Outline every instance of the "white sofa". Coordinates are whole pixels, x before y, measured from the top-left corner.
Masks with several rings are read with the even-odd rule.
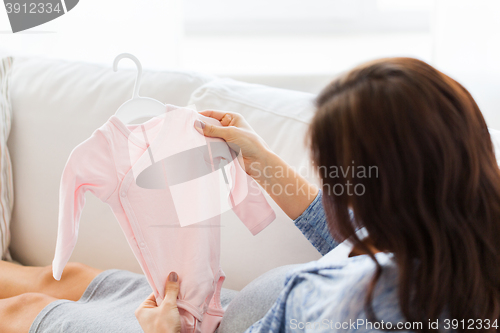
[[[8,143],[13,166],[15,202],[11,225],[12,239],[10,248],[14,259],[25,265],[50,265],[53,258],[57,232],[58,192],[61,173],[72,149],[106,121],[124,101],[131,97],[136,71],[120,69],[116,74],[111,68],[93,64],[36,58],[15,57],[11,83],[11,93],[13,112],[12,128]],[[144,71],[140,94],[168,103],[182,106],[193,104],[200,110],[205,109],[229,110],[241,113],[276,152],[297,169],[310,171],[307,152],[304,146],[304,135],[314,111],[312,94],[246,83],[197,73],[166,71]],[[276,222],[254,237],[231,211],[222,215],[222,267],[227,276],[224,287],[239,290],[259,275],[277,266],[314,260],[321,257],[295,227],[290,219],[268,198],[278,215]],[[90,194],[86,194],[87,201],[80,224],[79,238],[71,260],[80,262],[102,269],[117,268],[141,272],[120,228],[109,207]],[[500,157],[500,131],[491,130],[497,153]],[[313,174],[303,174],[312,181],[316,181]],[[346,255],[345,247],[338,252],[339,257]]]
[[[13,111],[12,129],[8,143],[13,165],[15,202],[11,225],[12,238],[10,247],[14,259],[25,265],[50,265],[53,258],[56,241],[59,180],[66,161],[72,149],[106,121],[124,101],[131,97],[136,71],[123,69],[113,72],[111,66],[106,67],[92,64],[38,58],[16,57],[14,61],[11,83],[11,95]],[[245,83],[196,73],[165,71],[160,72],[144,71],[140,95],[154,98],[163,102],[183,106],[194,103],[197,109],[220,109],[240,112],[277,153],[294,166],[306,170],[308,158],[303,141],[305,130],[313,113],[312,94]],[[273,224],[257,236],[253,236],[232,212],[223,213],[222,221],[222,267],[227,276],[225,287],[239,290],[260,274],[280,265],[316,260],[320,256],[295,227],[290,219],[272,202],[278,217]],[[90,194],[86,194],[87,201],[80,224],[79,238],[71,260],[81,262],[101,269],[120,268],[137,272],[141,271],[109,207]]]

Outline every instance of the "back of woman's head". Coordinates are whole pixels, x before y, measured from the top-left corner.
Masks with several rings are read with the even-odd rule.
[[[452,319],[500,319],[500,174],[487,126],[477,105],[467,90],[454,80],[425,63],[411,58],[389,58],[366,63],[339,77],[324,89],[317,99],[317,112],[310,126],[309,139],[312,156],[322,181],[323,198],[330,229],[335,237],[340,240],[350,237],[361,248],[371,252],[354,234],[355,229],[362,226],[366,228],[371,242],[377,249],[394,253],[399,272],[399,295],[401,310],[408,321],[421,321],[438,318],[443,313]],[[371,305],[373,288],[382,271],[377,262],[378,268],[368,294],[366,308],[370,317],[374,317]],[[351,207],[356,221],[351,221],[348,211]]]

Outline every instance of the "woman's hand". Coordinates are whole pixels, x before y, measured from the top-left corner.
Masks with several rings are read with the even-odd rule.
[[[229,112],[207,110],[198,113],[204,116],[221,121],[222,126],[218,126],[202,121],[195,123],[195,127],[200,133],[210,137],[218,137],[224,139],[235,150],[241,152],[238,156],[246,172],[253,178],[258,178],[258,171],[262,169],[266,164],[266,158],[271,152],[269,148],[262,138],[256,133],[241,115],[237,113]]]
[[[140,306],[135,312],[135,315],[145,333],[181,333],[181,324],[179,311],[176,302],[179,290],[178,276],[175,272],[171,272],[168,277],[168,280],[166,284],[165,297],[160,306],[157,306],[154,294],[151,294]]]
[[[219,120],[222,126],[218,126],[201,121],[197,121],[194,125],[200,133],[210,137],[218,137],[224,139],[229,145],[233,144],[242,150],[238,157],[240,164],[244,165],[245,171],[260,184],[287,215],[292,219],[296,219],[305,210],[318,194],[318,187],[310,183],[277,155],[272,152],[264,141],[251,127],[240,114],[231,112],[206,110],[199,113],[203,116]],[[239,160],[242,155],[243,163]]]

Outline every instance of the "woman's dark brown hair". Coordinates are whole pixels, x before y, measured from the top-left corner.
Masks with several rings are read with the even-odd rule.
[[[422,61],[410,58],[387,58],[366,63],[340,76],[325,88],[317,98],[317,112],[311,124],[308,136],[313,160],[322,179],[323,201],[330,229],[334,237],[339,240],[350,238],[354,244],[367,252],[376,263],[377,269],[368,291],[365,307],[369,318],[375,319],[372,303],[374,287],[383,272],[372,251],[355,234],[355,228],[365,227],[371,242],[377,249],[393,253],[399,274],[398,294],[401,310],[407,321],[427,323],[444,315],[450,319],[467,320],[500,320],[500,174],[487,126],[477,105],[467,90],[454,80]],[[333,167],[346,170],[348,166],[361,170],[376,167],[378,174],[337,173],[333,178],[329,172],[320,172]],[[350,195],[346,189],[341,193],[338,183],[345,188],[348,181],[351,185]],[[349,208],[353,209],[355,221],[350,221]],[[424,323],[422,332],[431,331]],[[475,331],[497,331],[484,329]],[[357,184],[357,194],[353,191]]]

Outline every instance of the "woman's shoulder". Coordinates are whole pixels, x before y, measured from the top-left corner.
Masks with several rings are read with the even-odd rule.
[[[355,327],[359,332],[364,330],[358,324],[366,323],[365,304],[366,294],[376,270],[376,264],[367,254],[355,257],[342,259],[324,257],[316,262],[312,262],[291,271],[287,275],[286,283],[290,291],[286,300],[287,325],[291,328],[300,328],[296,325],[308,323],[318,325],[312,328],[316,331],[337,329],[348,331]],[[395,322],[402,321],[398,305],[397,288],[397,267],[391,254],[377,252],[376,257],[382,268],[382,274],[376,286],[374,293],[373,306],[377,319]]]

